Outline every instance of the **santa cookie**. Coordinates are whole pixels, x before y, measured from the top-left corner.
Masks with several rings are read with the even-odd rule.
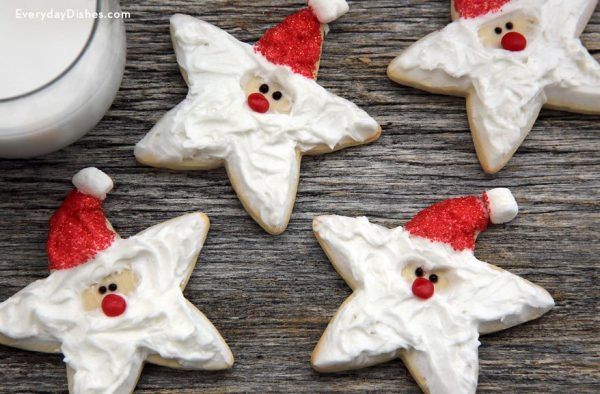
[[[467,110],[471,131],[479,159],[486,173],[496,173],[506,165],[532,128],[542,107],[582,113],[600,114],[600,66],[581,43],[579,37],[593,13],[597,0],[455,0],[451,3],[453,22],[442,30],[432,33],[407,49],[389,65],[388,76],[396,82],[436,93],[466,96]]]
[[[493,189],[482,195],[451,199],[435,204],[419,213],[404,227],[390,229],[369,223],[368,219],[336,216],[322,216],[314,220],[314,233],[337,271],[353,290],[353,294],[344,302],[329,324],[313,353],[312,364],[317,371],[330,372],[361,368],[401,357],[422,390],[428,393],[474,393],[477,388],[479,335],[499,331],[539,317],[554,306],[553,299],[544,289],[508,272],[479,260],[473,254],[476,236],[487,228],[489,223],[504,223],[513,219],[519,209],[509,189]]]
[[[326,25],[349,10],[345,0],[309,0],[308,7],[290,16],[277,26],[271,29],[253,46],[239,41],[224,31],[206,22],[184,15],[176,15],[171,18],[171,31],[178,62],[189,88],[188,98],[164,116],[135,148],[135,155],[139,162],[149,165],[179,170],[202,170],[225,166],[233,187],[246,210],[268,233],[277,234],[284,232],[290,219],[298,184],[301,158],[302,154],[320,154],[373,141],[380,136],[380,127],[369,115],[352,103],[329,92],[316,83]]]
[[[72,178],[77,190],[71,191],[51,220],[47,247],[50,275],[31,284],[0,304],[0,343],[22,349],[64,354],[70,393],[125,393],[133,391],[145,361],[174,368],[217,370],[230,368],[233,363],[232,353],[216,329],[204,315],[183,297],[182,291],[192,272],[209,228],[208,217],[200,213],[185,215],[150,228],[128,239],[119,238],[105,218],[100,205],[113,184],[109,176],[94,168],[87,168]]]

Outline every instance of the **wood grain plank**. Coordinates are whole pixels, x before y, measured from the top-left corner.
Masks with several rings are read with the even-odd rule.
[[[463,99],[433,95],[394,84],[384,76],[388,62],[409,44],[449,22],[449,2],[436,0],[391,0],[351,1],[351,12],[333,24],[325,45],[319,80],[324,87],[357,103],[383,124],[383,136],[376,143],[323,156],[305,158],[296,206],[288,231],[278,238],[267,235],[248,217],[234,194],[223,170],[189,173],[151,169],[136,164],[131,149],[165,112],[180,102],[188,92],[177,68],[168,33],[168,17],[177,12],[192,14],[221,27],[244,41],[253,42],[268,28],[304,5],[303,1],[177,0],[122,0],[122,7],[133,15],[127,22],[128,60],[124,82],[115,103],[102,122],[82,140],[60,152],[33,160],[0,160],[0,301],[32,282],[46,276],[45,240],[48,220],[70,188],[70,176],[85,166],[96,165],[111,175],[118,186],[105,203],[107,215],[121,234],[129,236],[151,225],[197,209],[209,214],[213,226],[185,295],[211,318],[229,343],[237,359],[232,372],[185,372],[147,365],[138,386],[138,392],[340,391],[347,392],[378,391],[412,393],[420,392],[399,360],[359,371],[320,376],[308,366],[309,355],[332,314],[350,292],[313,239],[310,220],[319,214],[366,215],[386,226],[401,225],[420,209],[445,197],[476,193],[496,186],[511,186],[522,208],[519,217],[510,224],[494,227],[480,237],[476,255],[546,287],[556,299],[557,307],[542,319],[482,338],[479,392],[566,392],[589,393],[600,391],[599,288],[598,284],[600,156],[599,117],[544,110],[527,140],[505,169],[495,177],[483,174],[476,158],[467,123]],[[0,348],[1,392],[65,391],[66,377],[61,357]],[[582,38],[596,59],[600,59],[600,13],[597,9]]]

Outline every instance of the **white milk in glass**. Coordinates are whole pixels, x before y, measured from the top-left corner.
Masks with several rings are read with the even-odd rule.
[[[125,36],[123,20],[117,17],[107,18],[120,10],[118,0],[0,0],[0,157],[11,158],[26,158],[55,151],[75,141],[92,128],[102,117],[114,99],[122,77],[125,58]]]
[[[0,64],[0,100],[28,93],[55,79],[73,63],[82,51],[90,36],[94,25],[93,17],[67,18],[67,13],[85,16],[86,12],[91,16],[96,10],[96,0],[1,0],[0,6],[0,50],[3,60]],[[49,17],[65,15],[63,20]],[[45,12],[33,17],[35,13]]]

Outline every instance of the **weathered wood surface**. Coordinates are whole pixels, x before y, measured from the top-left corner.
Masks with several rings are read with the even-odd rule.
[[[232,371],[215,373],[179,371],[147,365],[137,387],[138,392],[183,391],[386,391],[418,393],[418,389],[400,360],[359,371],[321,376],[309,368],[309,355],[330,318],[349,292],[311,235],[311,219],[317,215],[331,213],[353,216],[365,215],[386,226],[400,226],[421,208],[446,197],[480,192],[496,186],[511,186],[522,208],[519,217],[509,225],[493,227],[479,238],[477,256],[544,286],[556,298],[557,308],[539,320],[482,339],[479,392],[600,392],[599,285],[599,212],[600,162],[599,117],[544,110],[530,136],[506,168],[495,177],[484,175],[476,158],[467,124],[464,99],[432,95],[393,84],[385,76],[386,65],[399,51],[426,34],[445,25],[449,19],[449,2],[436,0],[377,0],[352,2],[351,12],[333,25],[325,45],[319,83],[363,107],[383,124],[383,136],[376,143],[327,155],[305,158],[296,206],[288,231],[279,237],[269,236],[250,219],[233,193],[224,170],[193,173],[164,171],[136,165],[131,148],[165,112],[184,99],[186,88],[177,68],[168,33],[168,17],[176,12],[193,14],[217,25],[245,41],[256,41],[263,31],[302,6],[303,1],[122,0],[122,7],[133,15],[128,22],[128,64],[121,91],[107,117],[87,136],[64,151],[30,161],[0,161],[0,300],[5,299],[34,280],[46,277],[45,240],[48,220],[71,187],[69,178],[84,166],[97,165],[112,176],[118,185],[105,204],[108,217],[123,236],[129,236],[151,225],[197,209],[209,214],[213,226],[185,295],[209,316],[229,343],[237,359]],[[0,385],[5,392],[65,391],[65,369],[60,356],[0,348]],[[600,59],[600,9],[596,12],[582,39],[595,57]]]

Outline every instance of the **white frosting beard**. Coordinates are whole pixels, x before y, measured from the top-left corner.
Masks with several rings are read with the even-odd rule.
[[[268,227],[283,231],[289,219],[299,177],[300,153],[317,153],[367,141],[376,136],[379,128],[376,122],[354,104],[328,92],[312,80],[292,72],[289,68],[272,64],[261,55],[254,52],[253,47],[237,40],[222,30],[210,24],[185,15],[176,15],[171,18],[173,40],[179,64],[187,78],[189,93],[185,100],[164,116],[135,148],[135,155],[142,163],[176,169],[204,169],[218,167],[225,164],[236,191],[253,217]],[[290,114],[259,114],[249,109],[242,84],[253,76],[259,76],[270,82],[281,84],[293,102]]]
[[[470,250],[459,252],[444,244],[412,236],[401,227],[389,229],[371,223],[365,218],[352,218],[337,216],[323,216],[315,219],[314,232],[336,269],[354,291],[333,317],[313,354],[312,363],[317,370],[326,372],[360,368],[402,357],[413,375],[422,387],[432,393],[474,393],[477,388],[479,335],[504,329],[538,317],[552,308],[554,304],[552,297],[543,289],[517,276],[476,259]],[[432,298],[422,300],[413,295],[411,288],[415,270],[419,267],[439,275]]]
[[[533,125],[541,107],[547,102],[556,106],[595,112],[600,112],[600,66],[587,51],[578,37],[598,0],[513,0],[502,8],[502,12],[471,19],[458,19],[440,31],[432,33],[409,48],[391,63],[390,69],[433,89],[464,92],[472,90],[470,114],[472,123],[481,135],[481,143],[490,156],[491,166],[495,167],[518,147]],[[537,19],[537,31],[528,38],[527,48],[519,53],[484,47],[478,36],[479,27],[495,18],[518,10]]]
[[[157,355],[167,360],[174,360],[180,367],[190,369],[223,369],[231,366],[233,358],[229,349],[217,331],[204,315],[191,305],[183,296],[181,287],[194,265],[208,230],[207,224],[199,214],[190,214],[153,227],[129,239],[118,239],[107,249],[99,253],[94,260],[74,268],[56,271],[45,279],[34,282],[0,305],[0,334],[16,340],[15,347],[20,344],[55,345],[64,355],[64,361],[74,370],[73,391],[77,393],[125,393],[133,391],[144,361],[150,355]],[[85,289],[105,277],[125,269],[131,269],[139,281],[136,290],[126,297],[127,307],[125,313],[117,317],[105,317],[100,308],[87,313],[83,308],[82,294]]]

